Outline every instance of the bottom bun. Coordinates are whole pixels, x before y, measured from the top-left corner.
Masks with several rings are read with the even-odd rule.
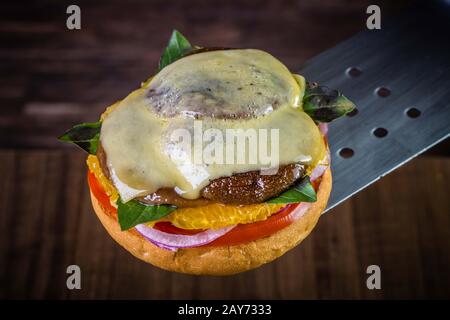
[[[230,275],[256,268],[279,257],[294,247],[307,237],[316,224],[327,203],[331,191],[332,179],[329,167],[323,175],[317,194],[317,199],[299,219],[283,229],[267,237],[239,245],[215,247],[204,247],[180,249],[175,252],[161,249],[145,239],[135,230],[121,231],[116,217],[107,214],[95,197],[91,192],[92,205],[98,217],[105,228],[114,240],[136,257],[155,266],[168,270],[183,273],[201,275]]]

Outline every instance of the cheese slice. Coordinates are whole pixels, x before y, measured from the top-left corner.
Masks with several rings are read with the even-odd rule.
[[[281,107],[288,105],[298,107],[303,96],[303,91],[290,72],[282,63],[266,52],[252,49],[245,50],[227,50],[207,52],[189,56],[179,60],[160,71],[148,84],[149,107],[165,117],[171,117],[179,115],[192,116],[203,116],[225,118],[245,118],[256,117],[267,114]]]
[[[142,87],[131,94],[107,112],[103,119],[100,139],[107,156],[108,169],[114,172],[114,183],[123,201],[127,201],[137,196],[154,192],[161,188],[173,188],[183,197],[190,199],[198,198],[201,190],[212,180],[242,172],[272,168],[274,163],[281,165],[300,162],[313,166],[323,157],[325,150],[320,133],[315,123],[301,108],[301,101],[304,93],[305,81],[301,76],[292,75],[284,65],[272,56],[260,50],[227,50],[201,53],[185,57],[166,67]],[[262,133],[266,131],[267,145],[266,158],[248,146],[256,131],[258,144]],[[236,143],[229,143],[227,137],[236,139],[230,132],[231,128],[242,134],[244,144],[238,149]],[[223,147],[215,147],[220,138],[224,142]],[[230,146],[237,147],[231,152]],[[209,154],[209,162],[205,159]]]

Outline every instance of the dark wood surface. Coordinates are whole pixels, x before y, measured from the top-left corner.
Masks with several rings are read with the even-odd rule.
[[[85,155],[58,142],[55,137],[74,123],[96,119],[105,106],[121,98],[151,74],[172,28],[178,28],[197,44],[260,48],[272,52],[294,70],[304,61],[364,28],[365,9],[370,1],[223,1],[212,4],[208,1],[135,1],[117,1],[77,1],[82,10],[82,31],[68,31],[65,27],[67,1],[35,1],[25,6],[16,1],[1,2],[0,45],[0,265],[0,298],[54,298],[58,299],[103,298],[435,298],[450,298],[450,201],[449,196],[450,158],[434,156],[423,156],[409,163],[323,216],[311,236],[302,244],[275,262],[256,270],[230,277],[195,277],[165,272],[138,261],[117,245],[105,232],[91,209],[86,181]],[[69,291],[66,287],[66,266],[78,264],[82,271],[82,290]],[[366,289],[366,266],[378,264],[382,272],[382,291]],[[384,16],[396,13],[407,1],[391,3],[384,0],[381,4]]]
[[[365,27],[365,10],[370,1],[326,0],[319,1],[215,1],[213,5],[206,0],[180,1],[145,1],[139,0],[123,1],[76,1],[81,9],[81,30],[69,31],[66,27],[66,8],[72,1],[60,1],[42,0],[25,5],[17,1],[1,1],[0,47],[0,146],[18,148],[38,147],[58,148],[62,145],[54,138],[75,123],[83,121],[96,121],[100,112],[107,106],[122,98],[148,78],[155,70],[161,53],[173,28],[180,29],[195,45],[257,48],[269,51],[293,69],[297,69],[305,60],[334,45]],[[383,17],[399,10],[406,1],[402,0],[394,4],[384,1]]]
[[[450,298],[450,277],[448,273],[450,265],[450,199],[447,194],[450,187],[450,159],[423,157],[409,163],[323,216],[312,234],[299,246],[274,262],[256,270],[229,277],[197,277],[166,272],[139,261],[115,243],[106,232],[91,209],[86,181],[85,156],[79,152],[49,151],[0,151],[0,207],[1,227],[0,238],[1,274],[0,297],[7,298],[221,298]],[[69,291],[66,287],[66,267],[72,264],[80,265],[82,272],[82,290]],[[373,264],[379,265],[382,273],[382,289],[371,291],[366,288],[366,267]]]

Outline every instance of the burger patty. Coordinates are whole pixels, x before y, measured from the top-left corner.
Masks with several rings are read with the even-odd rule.
[[[305,167],[300,164],[290,164],[288,165],[280,166],[276,174],[266,175],[261,174],[260,171],[253,171],[235,174],[229,177],[224,177],[213,180],[205,187],[201,191],[201,197],[197,199],[192,200],[181,197],[172,189],[164,188],[148,195],[136,198],[140,202],[151,205],[168,204],[174,205],[178,207],[191,207],[202,206],[217,202],[234,205],[240,205],[257,204],[276,196],[286,190],[305,174]],[[99,142],[97,153],[100,165],[104,174],[110,179],[110,175],[106,163],[106,153]]]
[[[258,171],[252,171],[244,173],[234,174],[233,176],[220,178],[213,180],[209,185],[202,189],[201,193],[204,198],[217,202],[236,205],[243,204],[252,204],[259,203],[276,196],[290,187],[296,181],[303,176],[305,169],[303,165],[297,164],[289,164],[279,168],[277,174],[267,175],[263,175]]]
[[[213,202],[202,197],[195,199],[186,199],[180,196],[176,193],[174,189],[162,188],[151,194],[144,196],[135,198],[142,203],[151,205],[166,204],[170,204],[175,206],[179,208],[187,207],[191,207],[204,206],[212,203]]]

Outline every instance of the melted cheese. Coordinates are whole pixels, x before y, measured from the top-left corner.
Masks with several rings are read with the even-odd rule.
[[[275,109],[288,105],[297,107],[301,99],[299,86],[290,72],[282,63],[266,52],[251,49],[249,50],[227,50],[207,52],[186,57],[166,67],[151,80],[148,85],[149,106],[163,116],[168,117],[179,115],[188,115],[228,118],[236,117],[243,118],[255,117],[269,113]]]
[[[107,163],[115,184],[124,202],[137,196],[152,193],[161,188],[174,188],[183,197],[193,199],[199,197],[200,190],[212,180],[237,173],[268,168],[257,156],[255,161],[250,161],[250,149],[245,149],[247,156],[242,164],[236,161],[244,150],[234,150],[233,161],[227,164],[199,163],[194,151],[194,141],[205,149],[211,141],[195,135],[197,119],[201,119],[203,132],[212,127],[225,138],[227,129],[278,129],[279,139],[279,150],[277,154],[280,165],[301,162],[314,166],[323,156],[325,151],[319,130],[313,121],[300,107],[304,91],[304,79],[300,76],[293,76],[283,64],[267,53],[257,50],[228,50],[201,53],[183,58],[166,67],[140,89],[134,92],[108,111],[104,116],[101,132],[101,141],[107,156]],[[178,128],[190,133],[191,140],[172,139]],[[224,160],[229,153],[223,148]]]

